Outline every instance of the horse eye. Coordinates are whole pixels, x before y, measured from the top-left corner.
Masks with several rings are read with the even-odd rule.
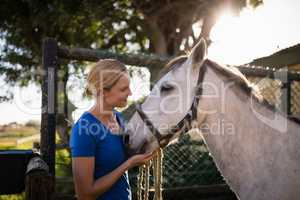
[[[160,87],[161,92],[164,92],[169,91],[174,89],[174,86],[169,83],[162,83],[161,88]]]

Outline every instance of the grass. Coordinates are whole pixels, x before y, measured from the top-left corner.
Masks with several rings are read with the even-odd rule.
[[[13,149],[16,145],[16,140],[8,139],[1,139],[0,144],[0,149],[5,149],[3,150],[9,149]]]
[[[0,132],[0,148],[1,150],[18,149],[31,149],[32,147],[32,141],[30,142],[28,142],[18,146],[16,146],[17,142],[17,140],[22,138],[25,137],[31,136],[40,132],[38,127],[29,127],[23,126],[21,127],[14,128],[10,127],[6,127],[4,131]]]
[[[21,193],[23,194],[13,195],[0,195],[0,200],[24,200],[25,198],[25,193]]]
[[[21,127],[14,128],[10,127],[6,127],[4,131],[0,132],[0,139],[4,137],[13,138],[17,138],[29,136],[39,133],[39,128],[35,127],[29,127],[23,126]]]

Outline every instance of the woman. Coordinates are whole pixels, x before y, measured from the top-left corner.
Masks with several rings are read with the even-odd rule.
[[[127,170],[135,166],[144,164],[152,158],[153,153],[148,153],[141,155],[137,155],[127,159],[125,155],[122,137],[117,133],[124,127],[124,123],[120,113],[115,110],[115,107],[122,107],[126,106],[128,96],[132,94],[129,85],[129,76],[124,65],[118,61],[113,59],[105,59],[97,62],[90,71],[87,78],[87,92],[95,98],[95,105],[89,110],[84,113],[75,124],[72,129],[70,144],[72,159],[72,166],[76,192],[78,200],[89,200],[93,199],[102,200],[126,200],[131,199],[131,193],[128,179]]]

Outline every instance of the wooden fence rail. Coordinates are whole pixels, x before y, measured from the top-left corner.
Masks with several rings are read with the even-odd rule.
[[[153,68],[160,69],[169,61],[174,57],[162,57],[154,55],[138,54],[125,54],[115,53],[103,50],[99,50],[84,48],[70,48],[63,46],[58,47],[58,53],[59,57],[67,59],[83,61],[90,61],[95,62],[100,59],[111,58],[115,58],[128,65],[138,66],[143,67],[145,66]],[[292,72],[284,70],[280,70],[272,68],[269,69],[257,66],[242,65],[240,66],[236,66],[241,72],[247,76],[266,77],[273,78],[280,77],[280,74],[284,74],[289,77],[289,80],[294,81],[300,81],[300,72]]]

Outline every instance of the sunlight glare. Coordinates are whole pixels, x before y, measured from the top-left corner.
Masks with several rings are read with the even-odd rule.
[[[258,25],[251,15],[252,11],[246,10],[242,12],[240,17],[234,16],[228,11],[223,14],[220,19],[212,30],[211,34],[211,38],[213,42],[209,49],[209,56],[213,57],[216,61],[228,64],[239,64],[246,63],[249,57],[255,57],[264,54],[256,45],[261,43],[259,35],[260,34],[258,30],[262,30],[264,27],[257,27]],[[256,26],[256,29],[252,28]]]
[[[299,21],[297,20],[298,10],[300,7],[300,1],[290,0],[285,1],[275,0],[266,0],[263,5],[255,9],[247,7],[242,10],[239,16],[233,16],[227,10],[223,13],[211,32],[212,43],[209,49],[209,58],[222,63],[239,65],[237,64],[244,64],[252,61],[253,59],[269,55],[279,50],[299,43],[300,39],[299,31],[300,31]]]

